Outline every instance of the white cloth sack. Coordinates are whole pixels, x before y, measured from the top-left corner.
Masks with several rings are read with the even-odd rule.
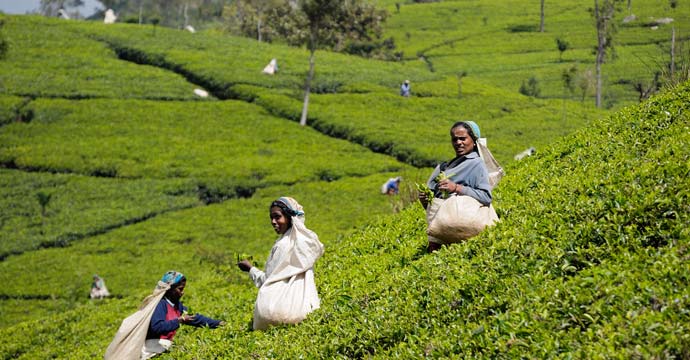
[[[317,259],[323,255],[324,248],[317,235],[304,225],[304,218],[300,216],[292,216],[292,227],[277,241],[288,241],[286,253],[278,259],[272,259],[278,262],[259,289],[255,305],[253,326],[254,330],[266,330],[270,324],[293,324],[301,322],[312,311],[318,308],[320,304],[314,277],[313,267]]]
[[[90,296],[91,299],[102,299],[110,296],[110,294],[106,286],[102,285],[100,289],[95,287],[91,289]]]
[[[147,296],[142,303],[138,311],[123,320],[120,327],[106,351],[104,357],[105,360],[137,360],[141,358],[151,318],[156,307],[163,297],[166,291],[170,288],[169,284],[159,281],[157,286],[151,295]]]
[[[277,61],[276,59],[272,59],[269,63],[270,64],[266,65],[262,72],[265,74],[273,75],[277,70]]]
[[[477,144],[480,156],[483,160],[487,169],[489,176],[489,183],[492,189],[497,185],[505,174],[504,170],[493,156],[491,152],[486,145],[482,142],[477,142]]]
[[[477,235],[487,227],[499,221],[498,217],[492,205],[487,206],[483,205],[473,198],[468,196],[453,194],[446,200],[434,198],[427,208],[427,220],[428,226],[427,233],[430,237],[429,241],[444,244],[457,243]]]
[[[140,360],[147,360],[157,355],[165,352],[169,350],[172,345],[172,341],[165,339],[146,339],[144,346],[141,350],[141,356]]]

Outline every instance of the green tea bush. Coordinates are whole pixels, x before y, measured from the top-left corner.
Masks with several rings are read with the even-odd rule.
[[[323,306],[299,326],[275,328],[262,335],[247,333],[250,340],[220,339],[217,347],[196,342],[197,356],[317,358],[524,357],[642,357],[683,356],[688,353],[689,293],[687,288],[688,210],[688,152],[684,150],[690,143],[687,112],[690,83],[672,93],[590,125],[529,162],[526,166],[511,170],[494,194],[502,223],[466,243],[448,247],[432,255],[424,255],[425,225],[421,207],[411,207],[395,218],[386,219],[340,241],[333,252],[326,255],[318,270]]]
[[[58,19],[47,19],[42,17],[18,16],[5,16],[4,31],[12,50],[3,61],[3,65],[0,71],[0,94],[36,97],[61,97],[77,99],[101,97],[120,98],[175,99],[191,100],[198,97],[192,92],[196,85],[189,83],[179,75],[150,66],[142,66],[119,60],[108,46],[92,39],[84,32],[72,30],[68,24]]]
[[[479,6],[472,2],[448,1],[430,4],[405,5],[398,14],[391,3],[387,4],[392,15],[387,21],[384,36],[395,38],[398,49],[405,53],[422,55],[440,75],[448,75],[464,71],[488,84],[516,92],[523,81],[531,76],[539,78],[543,97],[563,97],[563,89],[560,79],[561,70],[574,64],[593,70],[594,55],[591,50],[596,44],[596,34],[592,18],[588,10],[591,4],[575,1],[562,1],[546,5],[545,32],[523,32],[538,27],[540,19],[540,7],[523,0],[513,0],[497,3],[484,3]],[[630,12],[639,19],[628,24],[620,25],[624,17],[630,14],[625,7],[615,14],[614,20],[620,27],[613,40],[619,56],[603,65],[604,93],[617,92],[612,104],[617,108],[638,102],[638,96],[632,86],[616,89],[616,83],[623,78],[634,82],[651,80],[655,72],[661,70],[668,61],[671,26],[675,27],[677,34],[690,32],[690,10],[683,8],[670,9],[665,2],[633,3]],[[643,25],[647,19],[669,17],[674,19],[672,25],[661,25],[655,30]],[[554,37],[560,37],[568,41],[570,49],[561,59],[558,49],[552,45]],[[592,102],[593,93],[588,95],[588,102]]]
[[[315,94],[311,95],[310,125],[321,132],[336,137],[350,140],[378,152],[384,153],[416,166],[434,166],[452,155],[448,134],[450,126],[456,121],[472,119],[480,124],[483,136],[488,138],[489,145],[499,162],[506,164],[512,161],[514,155],[531,146],[541,147],[547,145],[551,139],[568,134],[604,113],[594,109],[584,109],[574,103],[548,100],[526,100],[526,97],[479,84],[471,79],[464,79],[463,96],[457,99],[457,81],[453,76],[444,80],[418,84],[419,91],[429,96],[404,98],[397,95],[397,90],[365,93]],[[297,121],[301,113],[301,102],[289,93],[238,84],[232,88],[239,98],[256,103],[275,115]],[[501,103],[496,103],[496,98],[501,98]],[[389,114],[396,114],[393,120]]]
[[[21,120],[22,118],[20,111],[27,101],[26,99],[20,97],[8,96],[0,96],[0,126],[10,123],[13,121]]]
[[[237,101],[213,102],[159,102],[128,100],[88,100],[88,107],[84,101],[52,100],[36,100],[29,105],[35,114],[32,123],[17,123],[6,126],[0,132],[0,162],[19,168],[55,172],[71,172],[86,175],[128,178],[189,178],[229,196],[272,184],[317,180],[324,169],[338,176],[359,176],[402,169],[405,165],[382,155],[374,154],[362,147],[326,137],[311,129],[306,130],[294,123],[286,123],[268,114],[257,106]]]
[[[273,45],[245,38],[224,36],[211,33],[195,34],[167,29],[160,29],[156,37],[144,36],[145,27],[135,25],[123,24],[116,26],[100,26],[76,24],[79,29],[110,45],[123,57],[138,62],[164,67],[195,78],[207,88],[220,90],[234,84],[248,84],[274,88],[301,89],[304,83],[308,69],[308,52],[304,49],[298,49],[280,45]],[[420,79],[431,79],[439,76],[427,73],[423,64],[416,62],[397,63],[365,59],[356,56],[317,51],[316,60],[316,75],[312,85],[316,89],[334,89],[334,84],[346,84],[364,82],[390,86],[396,86],[400,81],[400,74]],[[279,70],[273,77],[260,72],[272,58],[277,58]],[[172,48],[169,44],[176,44]]]
[[[164,213],[154,217],[71,243],[68,247],[44,249],[11,256],[0,262],[3,276],[10,276],[17,279],[0,291],[0,299],[56,299],[72,301],[75,307],[86,300],[92,274],[96,273],[104,278],[112,295],[123,297],[139,296],[155,284],[156,277],[172,267],[196,277],[205,272],[218,272],[240,287],[253,286],[235,266],[238,254],[249,254],[262,264],[276,238],[267,215],[270,202],[281,196],[294,196],[304,207],[307,214],[307,226],[317,233],[328,249],[339,237],[352,231],[361,223],[392,212],[388,197],[380,194],[380,185],[394,174],[384,173],[361,178],[351,178],[330,182],[315,182],[276,186],[258,190],[251,199],[232,199],[222,203]],[[51,273],[49,282],[40,280]]]
[[[0,205],[4,209],[0,224],[0,233],[3,240],[0,244],[0,257],[4,258],[11,254],[15,254],[43,247],[66,246],[73,241],[88,237],[130,224],[167,212],[200,205],[201,204],[194,191],[194,184],[186,180],[172,180],[142,179],[134,180],[95,178],[66,174],[34,173],[0,169],[0,183],[3,190]],[[46,206],[44,216],[36,194],[45,194],[51,198]]]
[[[392,64],[317,52],[318,86],[338,84],[337,93],[313,94],[310,123],[317,130],[364,146],[331,139],[283,119],[297,120],[301,104],[299,88],[306,70],[306,51],[241,39],[157,29],[156,36],[145,26],[60,22],[32,17],[9,17],[22,35],[35,25],[37,33],[66,31],[78,35],[75,50],[94,56],[69,60],[98,72],[116,56],[132,60],[169,69],[221,95],[246,101],[169,102],[111,99],[74,101],[38,99],[21,108],[33,114],[31,123],[7,123],[0,128],[0,163],[14,170],[2,170],[2,236],[18,233],[28,239],[35,230],[55,239],[65,234],[79,234],[63,247],[37,249],[14,240],[13,254],[0,263],[0,305],[8,316],[0,326],[1,358],[100,358],[123,318],[133,313],[164,271],[177,268],[190,278],[184,300],[193,310],[228,321],[227,327],[212,331],[182,328],[171,351],[160,359],[211,358],[684,358],[690,353],[688,267],[688,146],[690,142],[687,113],[690,84],[601,120],[603,112],[569,101],[524,98],[514,85],[531,75],[559,79],[563,68],[591,57],[591,20],[576,3],[553,4],[559,10],[547,27],[567,29],[573,50],[559,63],[551,34],[507,33],[508,25],[533,23],[539,9],[520,0],[479,5],[454,1],[404,6],[388,25],[407,54],[422,53],[437,72],[428,74],[418,59]],[[508,173],[493,195],[501,222],[474,239],[427,255],[424,211],[416,204],[393,216],[413,196],[385,197],[378,192],[385,179],[402,174],[404,181],[423,181],[430,168],[416,169],[369,150],[375,149],[421,167],[452,156],[446,132],[453,121],[468,118],[477,121]],[[249,254],[261,267],[276,236],[268,224],[267,204],[280,195],[295,196],[305,208],[308,223],[327,247],[315,269],[322,305],[300,325],[275,327],[266,332],[249,332],[256,289],[235,264],[239,253]],[[49,80],[41,97],[123,97],[98,85],[92,93],[73,93],[87,86]],[[663,36],[640,28],[620,36],[625,42],[648,49]],[[103,301],[86,300],[93,273],[103,276],[114,297]],[[637,67],[627,60],[606,65],[605,71],[631,79]],[[512,154],[535,144],[539,154],[518,164],[510,162]],[[259,69],[277,55],[282,70],[276,77],[262,76]],[[544,80],[544,97],[563,94],[561,80]],[[403,99],[396,92],[403,78],[412,79],[414,97]],[[40,228],[41,211],[36,192],[52,195]],[[639,14],[652,14],[659,4],[638,4]],[[46,62],[31,62],[27,75]],[[610,98],[626,95],[622,86]],[[486,51],[486,43],[501,52]],[[553,140],[578,130],[554,144]]]

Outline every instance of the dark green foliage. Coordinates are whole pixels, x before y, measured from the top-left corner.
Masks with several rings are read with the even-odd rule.
[[[41,213],[44,218],[46,215],[46,209],[49,203],[52,195],[43,192],[39,192],[35,195],[41,207]]]
[[[565,40],[560,38],[556,38],[557,50],[558,48],[559,54],[559,61],[562,61],[562,56],[564,52],[570,48],[570,43]]]
[[[538,97],[540,96],[541,92],[538,79],[535,77],[530,77],[527,81],[522,83],[519,90],[520,93],[527,96]]]
[[[139,180],[124,180],[101,178],[91,178],[73,175],[40,173],[24,173],[14,170],[0,170],[0,183],[3,189],[3,195],[0,205],[4,210],[0,222],[1,236],[3,240],[0,244],[0,259],[12,254],[17,254],[43,247],[64,246],[78,240],[151,217],[151,216],[169,211],[198,205],[198,199],[193,195],[191,185],[183,181]]]
[[[0,96],[0,126],[10,123],[14,121],[25,121],[27,122],[31,120],[30,112],[23,111],[23,109],[28,100],[24,98],[11,96]]]
[[[4,59],[6,57],[7,53],[9,50],[9,45],[5,37],[4,33],[3,28],[5,24],[4,19],[0,19],[0,61]]]
[[[512,33],[532,32],[536,32],[539,30],[537,25],[529,24],[515,24],[517,25],[512,25],[507,28],[508,31]]]

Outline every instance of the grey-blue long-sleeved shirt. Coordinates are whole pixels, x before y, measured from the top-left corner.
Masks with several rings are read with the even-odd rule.
[[[447,163],[442,163],[438,165],[432,173],[427,183],[428,187],[433,191],[436,197],[441,197],[441,192],[438,188],[438,184],[435,179],[439,175],[441,171],[444,171],[451,181],[462,186],[459,193],[474,198],[482,204],[487,206],[491,204],[492,200],[491,188],[489,182],[489,175],[483,160],[477,152],[472,152],[462,157],[454,159]]]

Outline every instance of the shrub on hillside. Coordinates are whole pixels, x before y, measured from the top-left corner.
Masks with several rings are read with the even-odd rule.
[[[524,80],[519,89],[519,92],[524,95],[534,97],[539,97],[541,92],[538,79],[533,76],[528,79],[527,83]]]

